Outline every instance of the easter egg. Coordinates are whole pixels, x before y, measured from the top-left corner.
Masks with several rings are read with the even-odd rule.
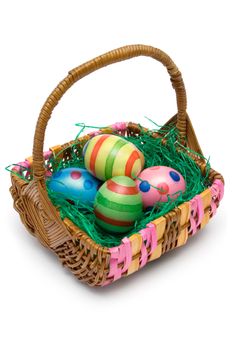
[[[85,169],[74,167],[70,168],[66,168],[62,169],[57,172],[56,171],[48,182],[48,187],[55,192],[60,194],[68,200],[75,201],[79,200],[81,202],[89,205],[93,205],[96,194],[98,189],[101,184],[99,180],[94,177]]]
[[[89,139],[85,144],[82,150],[82,156],[85,157],[86,150],[88,145],[90,141]]]
[[[96,217],[96,223],[102,228],[107,231],[119,233],[126,232],[130,230],[133,226],[135,221],[141,216],[143,207],[142,202],[141,195],[138,190],[135,183],[131,178],[124,176],[116,176],[111,179],[107,180],[99,189],[97,193],[94,205],[94,210]]]
[[[126,176],[134,178],[140,173],[143,168],[144,164],[144,157],[142,153],[130,142],[118,136],[109,134],[102,134],[96,136],[89,140],[87,145],[84,151],[84,156],[85,166],[93,175],[102,180],[107,180],[115,176]]]
[[[144,169],[138,176],[140,179],[136,179],[136,185],[142,196],[143,206],[149,209],[154,206],[155,202],[167,202],[169,199],[174,200],[179,196],[180,192],[184,192],[186,187],[185,181],[182,175],[176,170],[172,168],[164,166],[155,166]]]

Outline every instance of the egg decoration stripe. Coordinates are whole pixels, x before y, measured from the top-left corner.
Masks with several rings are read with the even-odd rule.
[[[141,195],[138,190],[135,183],[131,178],[124,176],[118,176],[113,178],[106,181],[99,189],[96,196],[94,206],[94,210],[96,217],[96,221],[99,226],[108,231],[115,232],[126,232],[130,230],[133,226],[135,221],[142,213],[142,200]]]
[[[134,205],[140,203],[140,202],[137,197],[138,193],[126,195],[124,192],[122,193],[109,190],[106,185],[106,187],[101,188],[101,194],[106,198],[117,203],[120,202],[120,204]],[[140,199],[141,201],[141,198]]]
[[[84,158],[85,166],[93,175],[102,180],[106,180],[111,178],[111,177],[123,175],[124,176],[128,176],[134,178],[140,173],[143,168],[144,164],[144,157],[142,153],[130,142],[118,136],[114,135],[106,134],[101,134],[103,135],[98,135],[89,140],[88,144],[85,149]]]
[[[139,158],[140,160],[140,157],[138,151],[134,150],[131,154],[126,164],[125,171],[125,175],[131,177],[132,170],[135,163]]]
[[[113,150],[113,147],[117,139],[110,137],[111,138],[106,139],[104,143],[103,143],[96,160],[95,168],[96,174],[99,174],[102,178],[104,180],[108,179],[104,176],[106,175],[105,168],[106,162],[109,155]],[[115,167],[116,161],[121,155],[122,149],[124,149],[125,151],[125,146],[118,150],[116,157],[115,155],[115,162],[114,160],[113,168]],[[122,169],[123,164],[121,162],[120,167],[118,164],[118,171],[121,167]],[[114,172],[115,171],[112,171],[112,175]],[[112,177],[111,175],[110,179]]]
[[[96,210],[95,213],[96,217],[101,220],[108,224],[116,226],[132,226],[134,222],[132,221],[122,221],[113,219],[105,216]]]
[[[138,173],[138,169],[142,168],[141,167],[141,163],[142,164],[141,158],[140,158],[136,160],[133,165],[132,169],[131,174],[135,174]],[[135,178],[134,176],[131,176],[134,180]],[[137,176],[138,176],[137,174],[136,178]]]
[[[93,150],[91,154],[90,161],[90,170],[95,176],[95,164],[96,158],[98,154],[99,150],[101,147],[103,143],[106,139],[110,137],[110,135],[102,135],[98,140],[94,146]]]
[[[131,195],[138,194],[138,191],[136,187],[134,186],[127,186],[119,184],[110,179],[106,184],[107,189],[113,192],[120,194],[127,195]]]
[[[99,192],[98,192],[96,197],[96,201],[103,206],[105,206],[109,208],[109,209],[116,210],[120,212],[126,212],[124,211],[130,212],[134,212],[138,210],[140,211],[141,209],[141,202],[137,204],[124,204],[111,201],[105,197]]]
[[[121,139],[120,139],[118,140],[117,140],[113,146],[113,147],[106,160],[105,169],[105,178],[108,179],[112,177],[112,172],[114,164],[115,159],[119,150],[128,143]]]

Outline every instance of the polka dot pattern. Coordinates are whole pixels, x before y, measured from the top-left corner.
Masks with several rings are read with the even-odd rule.
[[[184,192],[186,187],[185,181],[182,175],[175,169],[168,167],[160,165],[161,166],[155,166],[145,169],[138,175],[138,179],[136,181],[137,186],[140,191],[142,197],[143,205],[145,210],[150,210],[150,207],[152,207],[158,202],[165,202],[176,199],[180,193]]]
[[[93,181],[89,180],[85,180],[84,183],[84,187],[86,190],[90,190],[93,186],[94,185]]]
[[[158,189],[157,191],[162,195],[166,195],[169,191],[169,185],[168,187],[167,183],[163,182],[164,183],[160,183],[157,185]]]
[[[61,196],[66,198],[69,203],[73,204],[77,201],[93,206],[98,187],[101,185],[101,182],[90,174],[86,169],[76,167],[67,168],[61,169],[51,177],[48,184],[49,188]]]
[[[80,178],[82,175],[80,171],[72,171],[70,174],[70,175],[73,180],[77,180],[80,179]]]
[[[152,171],[160,169],[160,166],[155,166],[148,168],[150,171]]]
[[[150,183],[149,185],[148,181],[142,181],[139,186],[140,191],[143,192],[148,192],[150,189]]]
[[[179,182],[180,181],[180,177],[178,173],[174,171],[170,171],[169,174],[172,179],[176,182]]]

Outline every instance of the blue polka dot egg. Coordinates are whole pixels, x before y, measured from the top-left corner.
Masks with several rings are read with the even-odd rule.
[[[48,188],[56,193],[61,195],[61,197],[74,202],[80,201],[81,203],[86,204],[93,206],[94,200],[97,192],[102,182],[93,176],[85,169],[74,167],[70,168],[65,168],[55,172],[51,178],[48,182]]]

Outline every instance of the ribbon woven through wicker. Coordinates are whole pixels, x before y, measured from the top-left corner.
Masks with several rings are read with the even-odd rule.
[[[117,247],[109,248],[98,245],[84,232],[68,219],[62,220],[59,215],[59,211],[54,207],[48,197],[45,182],[45,162],[43,150],[45,131],[53,110],[67,90],[76,82],[87,75],[105,66],[138,56],[148,56],[162,63],[166,68],[170,76],[171,82],[176,94],[178,113],[165,124],[174,123],[179,131],[182,144],[202,155],[202,152],[186,110],[186,91],[180,71],[168,55],[154,47],[142,45],[130,45],[106,53],[70,71],[65,79],[60,82],[47,99],[42,108],[37,123],[34,137],[33,156],[27,160],[33,172],[33,180],[27,182],[13,173],[11,175],[12,185],[10,189],[14,201],[14,205],[28,231],[36,237],[46,247],[52,250],[58,257],[64,266],[68,267],[78,279],[92,286],[104,286],[122,277],[127,276],[141,268],[148,262],[158,258],[167,251],[185,244],[188,238],[206,225],[209,220],[215,213],[223,194],[223,187],[224,181],[222,175],[211,169],[209,176],[212,186],[189,202],[184,203],[163,216],[148,224],[146,228],[128,238],[122,239],[122,244]],[[136,123],[125,123],[124,129],[116,127],[114,132],[137,136],[141,130]],[[50,150],[54,155],[65,150],[61,156],[69,158],[69,148],[75,143],[72,141],[61,146],[51,147]],[[206,161],[197,156],[192,156],[204,175],[206,169]],[[113,132],[112,128],[100,130],[103,134]],[[91,134],[79,138],[85,143],[91,136]],[[76,150],[80,153],[79,145]]]

